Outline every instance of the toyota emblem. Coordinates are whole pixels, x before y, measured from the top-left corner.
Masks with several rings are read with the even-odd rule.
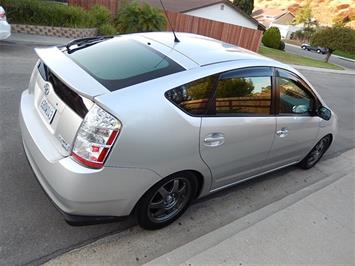
[[[47,97],[48,96],[50,91],[50,87],[48,83],[47,82],[44,86],[44,93]]]

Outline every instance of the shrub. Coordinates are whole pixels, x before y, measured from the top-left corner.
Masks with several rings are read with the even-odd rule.
[[[284,41],[280,41],[280,43],[279,50],[280,50],[284,51],[285,49],[285,42]]]
[[[104,24],[98,27],[98,34],[101,35],[113,35],[117,34],[117,30],[113,25],[109,24]]]
[[[81,7],[69,6],[58,3],[38,0],[0,0],[0,4],[6,9],[8,18],[10,23],[14,23],[38,25],[54,26],[83,28],[84,27],[91,27],[95,26],[95,18],[82,8]]]
[[[279,49],[281,40],[281,35],[279,29],[276,27],[272,27],[265,31],[265,32],[262,38],[262,43],[267,47],[273,48],[275,49]]]
[[[311,44],[314,46],[319,46],[323,47],[328,48],[328,53],[325,59],[326,62],[328,62],[330,55],[336,50],[340,50],[351,53],[355,53],[355,30],[345,27],[341,27],[335,26],[337,27],[328,27],[321,29],[314,34],[311,40]]]
[[[133,2],[122,7],[117,14],[116,23],[118,30],[122,33],[144,32],[151,31],[157,31],[164,30],[166,26],[166,21],[165,17],[160,10],[151,6],[147,4],[138,4],[137,2]]]
[[[89,14],[93,19],[95,22],[95,26],[99,27],[103,25],[107,25],[106,26],[112,21],[112,17],[111,13],[106,7],[99,5],[95,5],[90,9]]]

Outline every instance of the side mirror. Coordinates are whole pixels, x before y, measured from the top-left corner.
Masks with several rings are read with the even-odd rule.
[[[319,108],[317,114],[318,112],[318,116],[325,120],[330,120],[331,116],[332,115],[331,110],[326,107],[323,106]]]
[[[308,107],[305,105],[294,105],[292,109],[293,113],[300,114],[302,114],[308,112]]]

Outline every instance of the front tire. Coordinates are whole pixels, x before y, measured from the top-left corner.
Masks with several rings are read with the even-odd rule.
[[[197,179],[193,174],[186,172],[182,172],[170,176],[162,180],[147,191],[137,204],[136,212],[137,222],[143,229],[154,230],[162,228],[170,224],[180,217],[186,210],[195,196],[197,191]]]
[[[330,146],[332,139],[330,135],[327,135],[320,140],[307,155],[298,165],[302,168],[305,169],[309,169],[316,165],[318,161],[319,161]]]

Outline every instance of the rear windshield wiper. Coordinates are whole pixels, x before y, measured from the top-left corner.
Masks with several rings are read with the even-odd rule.
[[[98,36],[96,37],[91,37],[76,39],[72,41],[65,45],[66,49],[69,54],[81,49],[85,48],[103,41],[109,39],[111,39],[115,36]],[[75,45],[77,46],[73,49],[70,49],[71,45],[72,46]]]

